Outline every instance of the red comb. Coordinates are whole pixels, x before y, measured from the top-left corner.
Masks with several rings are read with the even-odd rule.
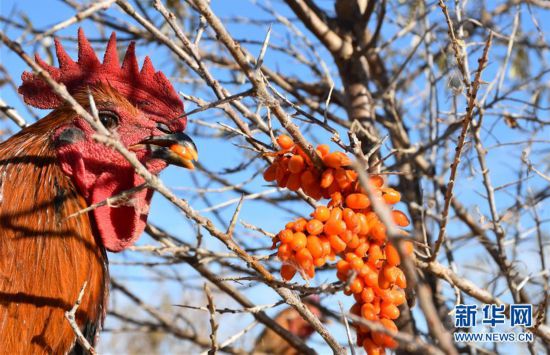
[[[35,56],[36,62],[52,76],[58,83],[63,83],[71,94],[86,87],[99,83],[105,83],[110,85],[121,93],[131,102],[139,106],[143,111],[166,118],[175,118],[183,115],[183,103],[169,81],[162,72],[155,70],[149,57],[146,57],[140,72],[135,52],[135,43],[131,42],[126,52],[122,65],[120,66],[116,46],[116,36],[114,31],[109,40],[102,64],[100,62],[81,28],[78,31],[78,61],[73,61],[59,41],[55,39],[56,52],[59,63],[59,68],[47,64],[37,55]],[[38,75],[30,72],[23,72],[22,77],[23,84],[19,87],[19,93],[22,94],[26,103],[35,107],[45,109],[54,109],[60,106],[63,102]]]

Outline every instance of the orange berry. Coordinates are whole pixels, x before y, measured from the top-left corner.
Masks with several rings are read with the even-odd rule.
[[[368,221],[366,216],[362,213],[357,213],[359,229],[358,234],[361,235],[366,235],[369,233],[370,229],[370,225]]]
[[[329,202],[329,206],[338,207],[336,206],[341,206],[343,200],[342,195],[340,191],[334,191],[336,192],[332,192],[330,196],[331,197],[331,201]],[[333,184],[334,186],[334,183]]]
[[[343,274],[347,274],[349,272],[350,268],[350,263],[345,260],[339,260],[336,265],[337,271],[343,273]]]
[[[401,194],[397,191],[395,189],[389,188],[384,188],[386,189],[382,189],[383,193],[383,198],[386,203],[390,204],[394,204],[398,203],[401,199]]]
[[[385,350],[381,347],[377,345],[369,338],[365,338],[362,344],[362,345],[364,349],[367,353],[367,355],[381,355],[385,354]]]
[[[375,296],[374,293],[373,289],[369,287],[366,287],[362,290],[361,295],[361,301],[364,303],[371,303],[374,299]]]
[[[313,217],[318,220],[322,222],[326,222],[329,219],[330,215],[330,209],[324,206],[320,206],[316,208],[313,214]]]
[[[290,149],[293,145],[294,147],[294,141],[288,136],[283,134],[278,137],[277,138],[277,142],[282,149]]]
[[[326,256],[330,255],[331,251],[332,251],[330,242],[328,238],[324,237],[322,238],[320,238],[323,250],[323,255]]]
[[[400,269],[395,266],[393,266],[385,265],[382,269],[381,275],[382,274],[383,274],[386,280],[393,284],[394,283],[396,282],[399,272]]]
[[[347,242],[347,247],[352,250],[357,248],[360,245],[361,241],[358,236],[357,234],[353,233],[352,236],[351,240]]]
[[[406,299],[404,291],[399,289],[391,289],[393,290],[388,290],[388,291],[385,296],[384,300],[398,306],[405,303]]]
[[[292,250],[297,251],[298,251],[306,247],[307,243],[307,238],[305,234],[301,232],[295,232],[294,235],[293,239],[290,244]]]
[[[329,146],[325,144],[320,144],[322,145],[317,146],[316,150],[318,154],[322,157],[326,156],[329,152],[330,150]]]
[[[293,230],[296,232],[303,232],[305,229],[308,221],[303,218],[298,218],[294,223]]]
[[[375,309],[372,303],[366,303],[361,306],[361,313],[362,317],[370,321],[374,321],[378,320],[377,312],[375,312]]]
[[[400,264],[400,258],[399,254],[397,250],[392,244],[388,243],[385,247],[384,250],[386,257],[386,262],[387,264],[392,266],[396,266]]]
[[[296,270],[294,266],[287,264],[283,264],[280,271],[282,277],[285,281],[289,281],[293,278],[296,273]]]
[[[309,234],[314,235],[316,235],[321,234],[324,228],[324,224],[320,221],[316,219],[311,219],[307,224],[306,229]]]
[[[346,226],[345,222],[339,219],[335,219],[331,218],[325,223],[324,228],[324,232],[328,235],[332,236],[333,235],[338,235],[346,231]]]
[[[376,332],[372,332],[372,336],[374,343],[378,344],[381,346],[389,348],[396,348],[398,344],[392,337],[383,333]],[[392,331],[396,332],[398,331],[397,327],[393,321],[389,319],[383,318],[379,320],[385,328]]]
[[[341,168],[337,169],[336,169],[334,174],[334,178],[338,185],[341,189],[345,189],[351,185],[351,181],[347,178],[346,170]]]
[[[398,308],[392,303],[387,302],[383,302],[380,306],[380,316],[385,317],[391,319],[395,319],[399,318],[399,308]]]
[[[360,275],[362,275],[365,285],[369,287],[377,287],[378,285],[378,281],[379,277],[377,271],[373,269],[367,264],[365,264],[360,271]]]
[[[288,229],[285,229],[281,231],[278,236],[281,242],[285,244],[291,242],[293,238],[293,234],[292,230]]]
[[[322,173],[321,180],[320,184],[321,188],[327,188],[332,185],[332,184],[334,180],[334,170],[332,169],[327,169]]]
[[[344,166],[348,166],[351,165],[351,161],[347,156],[347,155],[341,152],[332,152],[334,153],[330,153],[323,157],[323,161],[326,166],[332,168],[336,169]]]
[[[404,273],[401,269],[398,269],[397,273],[397,277],[395,282],[397,286],[403,289],[404,289],[408,286],[407,285],[406,277]]]
[[[293,173],[298,174],[302,172],[305,166],[305,162],[303,157],[299,155],[293,155],[290,159],[288,164],[288,168],[291,173]]]
[[[385,242],[386,238],[386,227],[383,223],[378,221],[372,227],[370,231],[370,235],[372,239],[379,243]]]
[[[316,183],[316,179],[314,174],[312,170],[308,169],[306,170],[304,170],[301,175],[301,183],[303,186],[308,185],[312,185]]]
[[[379,245],[373,244],[369,247],[368,259],[368,263],[372,266],[376,266],[379,260],[383,258],[383,254]]]
[[[319,258],[323,256],[323,248],[320,239],[315,236],[311,235],[307,237],[307,248],[310,252],[314,259],[315,258]]]
[[[401,227],[407,227],[410,223],[410,222],[407,216],[401,211],[397,210],[393,210],[392,212],[392,216],[395,224]]]
[[[268,182],[275,181],[276,179],[276,175],[277,165],[275,164],[273,164],[268,167],[267,168],[263,174],[264,180],[266,180]]]
[[[289,244],[281,244],[279,247],[278,252],[278,256],[280,260],[285,261],[289,259],[292,256],[292,252],[291,248]]]
[[[302,248],[296,253],[295,258],[298,263],[301,267],[305,269],[310,266],[313,262],[313,258],[310,252],[307,248]]]
[[[367,195],[360,193],[355,193],[348,195],[346,198],[346,206],[353,209],[364,209],[370,206],[370,201]]]
[[[384,178],[380,175],[370,175],[369,177],[369,181],[372,186],[377,189],[382,187],[384,183]]]
[[[342,218],[342,209],[338,208],[340,207],[336,207],[332,209],[330,213],[330,219],[339,220],[343,219]]]
[[[314,266],[319,267],[323,266],[326,262],[326,258],[322,257],[318,258],[315,258],[313,262]]]
[[[364,241],[360,241],[359,247],[355,248],[354,252],[358,257],[362,258],[366,256],[366,254],[370,247],[370,244],[366,241],[362,240]]]
[[[350,254],[356,256],[355,259],[351,260],[350,263],[351,266],[354,270],[359,271],[364,265],[363,259],[358,257],[354,254]]]
[[[349,287],[351,292],[354,294],[359,294],[363,290],[364,284],[363,280],[361,278],[357,277],[351,282],[351,283]]]
[[[343,232],[339,234],[340,237],[346,244],[348,247],[348,243],[352,240],[353,236],[353,233],[349,230],[344,230]]]
[[[301,186],[301,175],[298,173],[291,173],[288,178],[286,185],[286,189],[287,188],[292,191],[297,191]]]
[[[285,226],[286,229],[290,229],[293,230],[295,223],[294,221],[290,221],[292,222],[288,222]]]
[[[335,253],[339,253],[345,250],[346,248],[346,244],[336,235],[330,235],[329,238],[330,244]]]

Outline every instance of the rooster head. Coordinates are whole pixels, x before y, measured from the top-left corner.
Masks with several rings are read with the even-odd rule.
[[[149,57],[145,58],[142,68],[138,65],[133,41],[128,47],[121,65],[119,63],[115,33],[111,35],[102,63],[97,57],[83,31],[78,29],[78,61],[73,61],[56,38],[55,42],[59,68],[46,63],[37,55],[35,61],[57,81],[65,85],[67,89],[80,104],[91,112],[92,97],[102,124],[153,173],[157,174],[169,164],[193,169],[193,161],[197,159],[197,150],[191,138],[183,132],[187,122],[182,101],[164,74],[155,70]],[[118,152],[93,138],[96,132],[86,120],[76,114],[36,73],[24,72],[22,76],[23,84],[18,88],[27,104],[44,109],[54,109],[53,115],[58,119],[59,124],[51,133],[51,143],[56,152],[61,169],[70,177],[80,193],[90,205],[95,204],[144,183],[143,178],[136,174],[132,165]],[[143,189],[132,195],[127,202],[114,206],[107,205],[96,208],[91,213],[98,234],[105,248],[113,252],[121,251],[134,243],[144,230],[153,190]]]

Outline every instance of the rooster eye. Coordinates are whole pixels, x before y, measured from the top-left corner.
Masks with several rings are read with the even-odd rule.
[[[111,130],[118,126],[119,122],[119,120],[118,116],[114,113],[110,111],[100,111],[99,114],[99,118],[104,127],[108,129],[109,130]]]

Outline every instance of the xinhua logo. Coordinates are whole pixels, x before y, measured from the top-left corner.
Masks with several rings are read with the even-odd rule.
[[[454,308],[455,328],[472,328],[479,325],[486,326],[493,328],[500,326],[508,326],[512,328],[529,328],[533,326],[533,305],[529,304],[518,304],[510,305],[508,318],[506,312],[505,305],[489,304],[485,304],[480,308],[474,304],[459,304]],[[530,332],[513,332],[515,331],[503,332],[492,331],[490,332],[458,332],[454,333],[454,338],[455,342],[532,342],[535,336]]]

